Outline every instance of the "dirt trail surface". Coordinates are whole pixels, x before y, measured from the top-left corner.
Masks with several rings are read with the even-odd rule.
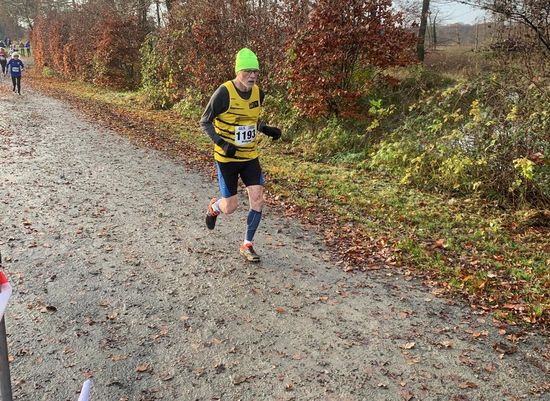
[[[255,243],[264,260],[258,266],[242,262],[237,250],[244,230],[246,211],[244,204],[233,217],[220,217],[215,231],[206,230],[203,219],[207,202],[218,190],[210,179],[159,152],[138,147],[128,139],[86,119],[65,104],[26,88],[22,96],[15,95],[3,85],[0,89],[0,248],[14,291],[6,316],[15,400],[76,400],[84,379],[93,377],[92,400],[443,400],[550,400],[548,340],[541,334],[517,335],[513,328],[496,325],[490,316],[473,313],[466,305],[435,297],[428,288],[390,268],[355,275],[338,270],[318,234],[266,209]]]

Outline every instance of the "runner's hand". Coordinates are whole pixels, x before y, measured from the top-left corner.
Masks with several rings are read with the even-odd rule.
[[[225,155],[229,157],[231,157],[235,156],[235,155],[237,148],[233,145],[225,141],[224,140],[222,145],[220,145],[224,151]]]
[[[266,126],[263,127],[263,131],[262,131],[265,135],[269,136],[274,140],[278,140],[281,136],[281,131],[279,128],[275,127],[271,127],[266,125]]]

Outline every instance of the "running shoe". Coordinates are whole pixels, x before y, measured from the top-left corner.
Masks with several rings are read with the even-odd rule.
[[[215,229],[216,220],[219,213],[218,213],[214,210],[212,206],[217,200],[217,198],[212,198],[208,206],[208,210],[206,214],[206,220],[205,218],[207,228],[211,230]]]
[[[240,253],[247,261],[252,262],[258,262],[260,261],[260,257],[255,251],[252,243],[248,243],[246,244],[242,244],[240,247]]]

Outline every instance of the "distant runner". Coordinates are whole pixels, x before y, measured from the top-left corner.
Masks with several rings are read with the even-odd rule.
[[[259,64],[256,54],[246,47],[237,52],[235,67],[236,78],[221,85],[213,94],[200,120],[201,126],[214,143],[214,155],[218,178],[221,198],[213,198],[209,203],[205,223],[210,230],[214,229],[218,215],[234,213],[238,205],[237,193],[239,176],[247,189],[250,207],[248,215],[244,240],[240,247],[240,254],[249,262],[260,262],[260,257],[253,248],[253,239],[261,219],[264,200],[264,178],[259,161],[256,146],[259,131],[277,141],[281,136],[280,128],[267,126],[259,117],[264,98],[264,94],[256,84],[259,74]]]
[[[0,47],[0,65],[2,70],[2,74],[6,75],[7,56],[5,49],[2,47]]]
[[[17,52],[13,52],[11,56],[12,57],[7,64],[7,71],[3,74],[5,74],[9,71],[11,75],[13,87],[13,91],[15,92],[17,87],[17,93],[21,96],[21,77],[24,66],[23,62],[19,59],[19,55]]]

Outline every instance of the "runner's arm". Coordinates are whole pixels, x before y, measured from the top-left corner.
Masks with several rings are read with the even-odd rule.
[[[281,136],[281,131],[280,129],[276,127],[272,127],[268,126],[266,122],[263,120],[259,120],[258,123],[258,131],[259,131],[270,137],[274,140],[278,140]],[[263,103],[265,96],[264,92],[260,90],[260,104],[263,105]]]
[[[223,145],[225,141],[216,133],[213,122],[217,116],[228,110],[229,106],[229,93],[226,87],[221,85],[214,93],[210,99],[204,111],[200,121],[201,128],[203,129],[213,142],[219,146]]]

